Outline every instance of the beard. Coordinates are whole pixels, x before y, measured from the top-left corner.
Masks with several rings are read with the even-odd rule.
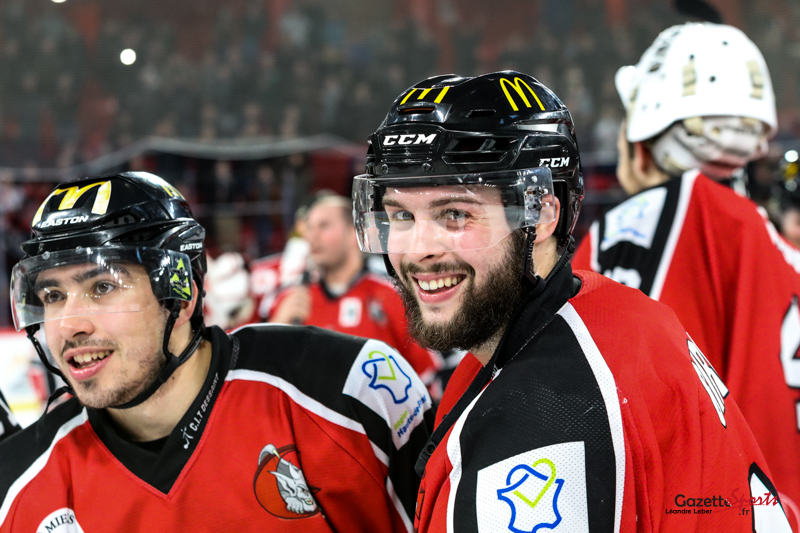
[[[124,354],[121,353],[119,344],[110,340],[90,338],[82,341],[67,341],[63,347],[62,352],[72,348],[83,347],[94,347],[106,350],[114,350],[112,357],[123,357],[137,361],[137,365],[133,369],[124,368],[116,370],[113,377],[113,385],[104,388],[96,377],[83,381],[73,381],[66,369],[62,369],[81,404],[89,408],[100,409],[110,408],[127,403],[135,398],[155,381],[166,361],[160,341],[156,350],[151,347],[139,347]],[[165,331],[163,322],[153,339],[162,339]]]
[[[468,350],[478,348],[504,331],[524,295],[522,285],[524,256],[526,252],[526,234],[516,230],[511,236],[500,264],[487,273],[486,282],[481,286],[475,286],[475,270],[471,265],[462,261],[435,264],[430,268],[424,269],[412,264],[401,263],[398,278],[394,281],[403,301],[410,334],[424,347],[441,352],[457,349]],[[461,305],[452,318],[444,323],[431,323],[424,320],[414,289],[414,282],[409,275],[417,273],[436,273],[454,271],[467,272]]]

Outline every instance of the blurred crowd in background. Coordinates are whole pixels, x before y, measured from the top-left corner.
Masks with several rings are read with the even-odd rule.
[[[564,99],[578,125],[583,151],[614,151],[614,134],[622,112],[612,79],[618,66],[634,63],[660,30],[682,19],[667,2],[631,2],[619,13],[613,13],[611,1],[597,0],[497,1],[488,7],[450,0],[422,3],[423,14],[392,1],[374,1],[357,17],[338,3],[320,0],[275,1],[253,0],[196,3],[173,2],[169,17],[151,0],[106,3],[78,0],[61,3],[8,0],[1,3],[0,66],[0,167],[64,167],[95,158],[148,135],[217,139],[276,135],[288,137],[330,132],[362,144],[380,121],[390,102],[413,82],[444,71],[468,75],[509,68],[532,73]],[[772,70],[783,135],[799,137],[800,69],[784,67],[800,59],[800,4],[774,1],[742,2],[739,25],[762,50]],[[134,50],[136,60],[128,66],[119,57],[124,49]]]
[[[448,71],[467,76],[505,68],[531,73],[558,94],[573,113],[584,162],[588,194],[581,222],[584,229],[605,205],[622,198],[614,177],[617,132],[624,113],[612,81],[618,67],[634,63],[663,28],[688,19],[676,13],[672,2],[649,0],[496,0],[489,4],[475,0],[373,0],[368,3],[343,0],[225,0],[158,2],[154,0],[60,0],[3,0],[0,7],[0,251],[9,267],[19,259],[19,243],[29,235],[29,220],[56,180],[41,169],[69,169],[129,147],[144,137],[196,139],[208,143],[258,138],[291,139],[326,133],[342,137],[344,148],[333,154],[304,152],[260,160],[190,157],[153,152],[139,153],[107,170],[152,170],[174,183],[198,209],[197,215],[209,228],[211,253],[235,250],[255,259],[281,250],[292,227],[295,212],[318,189],[329,188],[347,196],[350,177],[362,169],[366,138],[380,123],[391,102],[415,81]],[[761,49],[771,70],[781,127],[777,146],[792,145],[800,132],[800,30],[800,3],[783,0],[730,1],[717,6],[725,22],[741,27]],[[775,149],[772,160],[751,170],[756,183],[768,184],[760,195],[765,199],[782,150]],[[135,61],[126,65],[121,59],[122,50],[134,51]]]

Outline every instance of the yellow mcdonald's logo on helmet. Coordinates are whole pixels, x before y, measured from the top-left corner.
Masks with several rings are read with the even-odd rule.
[[[451,86],[443,86],[439,91],[435,99],[434,98],[434,103],[440,103],[449,90]],[[406,103],[413,94],[415,94],[418,89],[413,87],[406,95],[400,103],[401,106]],[[425,99],[429,92],[433,90],[433,88],[428,88],[422,90],[416,99],[421,101]]]
[[[106,214],[111,194],[111,181],[93,183],[82,187],[75,186],[62,189],[58,188],[51,193],[40,206],[35,215],[31,224],[32,226],[37,224],[41,220],[45,207],[54,196],[64,195],[58,207],[59,211],[71,209],[75,206],[76,202],[88,191],[98,187],[92,208],[90,213],[101,215]]]
[[[150,173],[142,172],[137,174],[139,177],[147,181],[151,184],[159,187],[165,191],[170,197],[176,197],[181,199],[185,199],[183,195],[172,185],[163,179]]]
[[[546,110],[545,109],[539,98],[530,86],[522,79],[518,77],[514,77],[514,83],[505,78],[500,78],[500,85],[514,111],[518,111],[519,109],[509,91],[507,85],[513,88],[522,100],[526,107],[530,108],[532,106],[522,88],[523,85],[531,94],[542,111]]]
[[[177,197],[183,199],[184,197],[175,187],[165,181],[163,181],[159,184],[166,193],[171,197]]]

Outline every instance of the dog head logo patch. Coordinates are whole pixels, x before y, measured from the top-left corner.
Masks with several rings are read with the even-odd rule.
[[[299,464],[297,452],[295,445],[289,445],[278,448],[271,444],[267,444],[259,454],[258,465],[254,479],[254,491],[257,499],[262,507],[272,515],[288,519],[306,518],[319,513],[320,509],[314,497],[319,490],[309,486],[301,469],[295,465]]]

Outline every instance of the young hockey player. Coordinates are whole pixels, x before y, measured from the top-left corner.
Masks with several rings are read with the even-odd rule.
[[[13,311],[16,328],[26,330],[45,364],[64,379],[74,396],[0,446],[0,531],[316,531],[409,532],[418,481],[413,475],[413,464],[428,435],[427,426],[431,404],[425,388],[408,363],[385,343],[342,335],[315,328],[266,325],[242,328],[230,335],[217,327],[204,328],[201,288],[205,271],[204,230],[194,219],[183,196],[164,180],[147,173],[127,173],[77,180],[59,185],[41,206],[32,222],[33,237],[21,246],[26,255],[12,270]],[[41,327],[53,366],[34,334]]]

